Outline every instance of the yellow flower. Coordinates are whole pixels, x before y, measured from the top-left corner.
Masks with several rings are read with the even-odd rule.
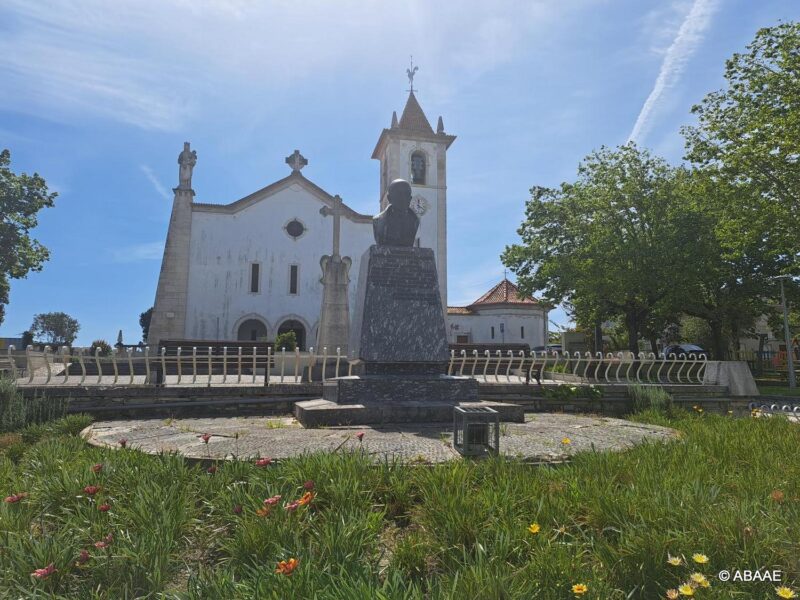
[[[684,583],[678,587],[679,593],[684,596],[694,596],[694,587],[688,583]]]
[[[571,444],[571,442],[570,438],[566,437],[564,437],[561,441],[562,444],[567,445]]]
[[[701,587],[706,588],[710,587],[710,584],[707,578],[703,574],[699,573],[694,573],[690,575],[690,579],[695,583]]]
[[[679,594],[678,590],[674,589],[670,589],[666,591],[666,598],[669,600],[676,600],[679,598]]]
[[[776,588],[775,589],[777,596],[781,598],[788,599],[792,599],[797,598],[797,594],[790,588],[785,586],[781,586]]]
[[[533,524],[529,525],[528,530],[531,534],[536,534],[540,532],[541,528],[539,524],[537,523],[531,523]]]
[[[572,586],[572,592],[577,596],[583,595],[584,594],[588,591],[588,587],[587,585],[582,583],[579,583]]]
[[[667,563],[673,566],[679,566],[682,564],[682,560],[680,557],[676,556],[672,556],[668,554],[668,556]]]
[[[698,553],[696,553],[692,555],[692,557],[693,561],[698,564],[705,564],[709,562],[709,558],[704,554]]]

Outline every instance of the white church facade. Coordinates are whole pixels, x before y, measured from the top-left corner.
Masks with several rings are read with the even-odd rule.
[[[358,213],[301,174],[308,161],[297,150],[285,160],[291,169],[290,175],[230,204],[197,203],[190,181],[197,154],[186,144],[179,158],[180,170],[148,338],[151,346],[167,340],[274,340],[279,333],[294,331],[301,349],[316,346],[323,292],[320,262],[334,244],[334,225],[339,228],[340,255],[352,260],[348,292],[350,311],[354,308],[359,264],[363,254],[373,242],[372,215]],[[441,116],[434,132],[412,90],[399,120],[394,112],[390,127],[382,130],[371,158],[380,161],[380,201],[375,213],[385,208],[387,185],[396,178],[408,179],[412,187],[412,207],[421,219],[416,244],[434,249],[443,304],[447,307],[447,213],[446,152],[456,137],[445,133]],[[520,299],[516,291],[487,306],[449,307],[447,311],[449,341],[476,344],[525,343],[532,347],[546,345],[548,306],[533,299]]]

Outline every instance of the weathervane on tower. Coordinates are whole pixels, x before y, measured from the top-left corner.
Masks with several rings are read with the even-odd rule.
[[[410,87],[409,92],[412,93],[414,92],[413,84],[413,80],[416,72],[417,72],[419,67],[413,65],[413,54],[410,58],[410,67],[406,71],[408,76]]]

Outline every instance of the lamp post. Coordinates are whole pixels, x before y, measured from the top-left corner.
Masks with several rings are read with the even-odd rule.
[[[783,281],[792,277],[788,275],[783,275],[775,278],[780,280],[781,300],[783,315],[784,333],[787,353],[788,384],[790,389],[794,389],[797,385],[796,380],[796,375],[794,369],[794,364],[793,349],[791,343],[791,336],[789,327],[788,310],[785,294]]]

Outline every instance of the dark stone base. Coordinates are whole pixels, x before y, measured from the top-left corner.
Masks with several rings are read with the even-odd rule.
[[[323,382],[323,400],[339,404],[369,404],[394,405],[409,401],[420,402],[456,404],[460,402],[478,402],[478,383],[474,378],[442,375],[394,376],[365,375],[361,376],[342,377]]]
[[[413,376],[424,375],[445,375],[447,371],[448,362],[366,362],[358,360],[354,361],[352,375],[409,375]]]
[[[498,412],[501,421],[523,423],[524,419],[524,408],[518,405],[495,402],[458,403],[413,401],[406,401],[387,404],[338,404],[322,399],[299,402],[295,404],[295,418],[306,428],[316,427],[400,423],[446,423],[452,425],[454,407],[460,405],[474,407],[490,407]]]

